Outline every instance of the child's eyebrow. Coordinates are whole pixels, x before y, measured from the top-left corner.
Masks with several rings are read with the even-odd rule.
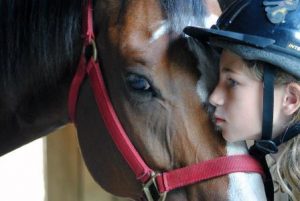
[[[228,67],[223,67],[221,70],[222,73],[235,73],[235,72],[232,68]]]
[[[222,66],[221,73],[227,74],[231,74],[229,73],[234,74],[241,74],[241,71],[239,69],[232,67],[228,67],[224,66],[223,68]]]

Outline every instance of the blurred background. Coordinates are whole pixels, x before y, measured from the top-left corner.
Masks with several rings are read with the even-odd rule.
[[[130,201],[127,199],[121,199],[113,196],[103,190],[95,182],[89,173],[81,157],[77,141],[75,128],[70,124],[60,129],[44,138],[39,139],[1,157],[0,158],[0,200],[3,201]]]

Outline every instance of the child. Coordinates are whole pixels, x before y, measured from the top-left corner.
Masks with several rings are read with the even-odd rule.
[[[214,114],[216,126],[220,129],[224,138],[231,142],[243,140],[255,140],[254,144],[249,151],[260,160],[265,159],[266,154],[276,154],[276,171],[273,175],[274,183],[279,183],[280,189],[288,194],[291,200],[300,201],[300,134],[300,88],[300,7],[299,0],[272,1],[254,0],[237,0],[222,14],[217,23],[210,29],[205,29],[194,27],[186,27],[185,33],[201,41],[208,41],[208,44],[221,50],[219,81],[209,100],[216,109]],[[265,191],[269,200],[273,200],[273,188],[268,189],[268,184]]]

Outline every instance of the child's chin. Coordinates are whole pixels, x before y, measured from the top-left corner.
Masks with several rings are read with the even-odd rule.
[[[222,133],[223,138],[228,142],[232,143],[238,141],[235,139],[231,137],[233,136],[227,135],[225,134],[227,133]]]

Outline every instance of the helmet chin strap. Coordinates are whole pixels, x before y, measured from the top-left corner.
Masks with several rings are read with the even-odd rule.
[[[257,149],[260,155],[266,155],[272,153],[278,153],[278,146],[287,141],[297,136],[300,132],[300,122],[297,122],[287,127],[285,131],[280,135],[272,139],[273,123],[273,118],[274,96],[274,82],[275,74],[273,66],[266,65],[264,68],[263,83],[264,81],[263,98],[263,115],[262,132],[262,136],[260,140],[256,140],[254,145],[249,149]]]
[[[277,145],[272,141],[273,121],[274,96],[274,79],[275,75],[274,68],[268,64],[264,66],[263,79],[263,111],[262,134],[262,139],[255,141],[254,145],[249,149],[250,154],[254,156],[261,164],[264,170],[265,174],[265,178],[264,182],[267,199],[269,201],[274,201],[274,189],[272,177],[268,166],[266,160],[265,156],[270,153],[276,153],[278,150]]]
[[[267,154],[274,153],[278,152],[278,146],[296,136],[300,133],[300,123],[298,122],[288,127],[283,134],[280,135],[273,139],[272,140],[273,122],[274,96],[274,82],[275,76],[274,67],[270,66],[270,64],[266,64],[264,68],[263,77],[263,111],[262,133],[262,137],[260,140],[256,140],[253,146],[251,146],[249,150],[250,154],[254,156],[261,164],[264,170],[266,178],[264,182],[266,194],[268,201],[274,201],[274,190],[272,178],[265,157]]]
[[[299,134],[300,134],[300,122],[298,122],[288,127],[283,134],[278,136],[272,140],[277,146],[278,146],[283,143],[286,142],[291,139],[295,137]]]
[[[279,150],[278,149],[276,145],[272,140],[273,122],[274,99],[274,80],[275,76],[274,67],[273,67],[268,64],[262,69],[264,69],[263,76],[263,113],[262,132],[262,136],[260,140],[255,141],[255,145],[254,145],[261,153],[259,154],[263,154],[265,155],[271,153],[275,153]]]

